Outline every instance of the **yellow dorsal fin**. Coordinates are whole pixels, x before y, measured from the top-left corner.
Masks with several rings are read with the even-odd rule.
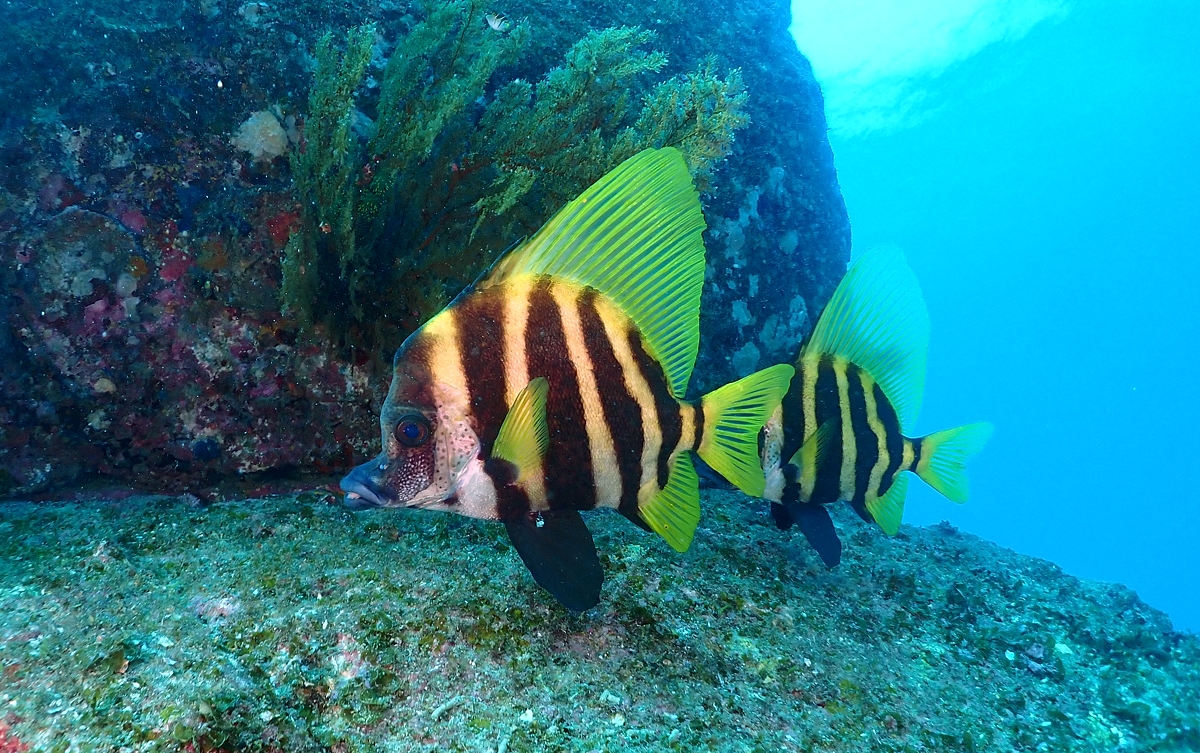
[[[896,411],[902,430],[912,426],[919,412],[923,394],[930,327],[927,312],[917,280],[901,252],[893,247],[880,247],[868,251],[851,265],[822,314],[801,356],[814,353],[842,356],[868,373],[878,384]]]
[[[702,231],[706,228],[699,199],[681,153],[673,148],[647,149],[617,166],[552,217],[534,236],[498,261],[479,287],[486,288],[521,275],[555,275],[598,290],[625,312],[637,326],[651,354],[662,365],[674,397],[684,396],[699,346],[699,308],[705,265]]]
[[[790,464],[794,465],[800,469],[802,477],[806,476],[815,477],[816,472],[828,450],[831,441],[838,435],[837,430],[841,422],[839,418],[832,418],[827,421],[803,443],[790,460]]]
[[[546,415],[546,401],[549,385],[545,378],[539,377],[532,380],[516,397],[505,418],[493,447],[492,456],[512,463],[518,469],[518,479],[539,471],[549,443],[549,436]]]

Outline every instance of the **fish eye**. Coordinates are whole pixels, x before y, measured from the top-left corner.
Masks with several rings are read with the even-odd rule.
[[[408,447],[415,447],[425,443],[429,439],[430,429],[428,421],[424,417],[417,415],[410,415],[400,419],[394,431],[394,435],[397,441]]]

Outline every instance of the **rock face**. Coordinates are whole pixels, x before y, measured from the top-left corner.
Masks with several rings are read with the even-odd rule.
[[[338,351],[319,332],[303,333],[279,310],[280,257],[299,219],[286,159],[251,158],[242,125],[255,117],[271,126],[272,154],[297,139],[312,73],[311,49],[319,34],[374,19],[380,28],[379,55],[415,24],[415,5],[307,0],[290,4],[97,0],[82,17],[48,1],[26,0],[6,10],[10,22],[0,26],[0,67],[15,73],[0,82],[0,291],[0,495],[49,492],[69,481],[99,476],[148,488],[200,488],[223,478],[264,471],[337,471],[375,450],[377,409],[386,391],[390,355]],[[509,76],[540,77],[587,30],[633,24],[658,33],[654,46],[671,56],[665,76],[691,70],[711,56],[718,70],[742,69],[752,123],[740,133],[706,200],[710,270],[702,306],[702,347],[692,391],[697,394],[731,378],[789,358],[843,272],[849,253],[849,227],[827,143],[820,91],[787,32],[788,7],[773,0],[743,0],[736,4],[533,2],[505,11],[532,26],[529,48]]]
[[[35,751],[75,750],[420,751],[806,751],[838,752],[1193,751],[1200,749],[1200,639],[1173,631],[1168,620],[1121,586],[1080,581],[1044,561],[1023,557],[944,526],[885,536],[842,507],[834,515],[848,549],[840,567],[828,572],[800,536],[776,530],[761,502],[721,492],[703,494],[704,517],[691,550],[682,555],[612,512],[587,516],[607,575],[600,606],[579,616],[567,612],[532,582],[499,524],[411,510],[350,513],[329,494],[199,504],[164,497],[61,504],[6,503],[0,517],[0,694],[8,736]]]

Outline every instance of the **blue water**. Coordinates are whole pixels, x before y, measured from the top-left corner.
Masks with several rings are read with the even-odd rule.
[[[918,427],[922,432],[987,418],[996,423],[996,436],[972,467],[973,499],[961,508],[914,484],[905,519],[920,524],[944,520],[1023,552],[1050,559],[1078,576],[1126,583],[1171,616],[1177,627],[1200,632],[1200,556],[1196,473],[1200,466],[1200,44],[1200,2],[1080,2],[1037,24],[1022,38],[991,44],[926,82],[925,115],[882,131],[830,134],[858,251],[888,242],[903,248],[922,283],[933,324],[926,402]],[[821,5],[798,0],[796,14]]]

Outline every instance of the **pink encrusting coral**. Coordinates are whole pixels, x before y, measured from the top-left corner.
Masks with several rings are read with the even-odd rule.
[[[0,753],[24,753],[29,750],[29,746],[18,739],[12,731],[8,723],[4,720],[0,718]]]

